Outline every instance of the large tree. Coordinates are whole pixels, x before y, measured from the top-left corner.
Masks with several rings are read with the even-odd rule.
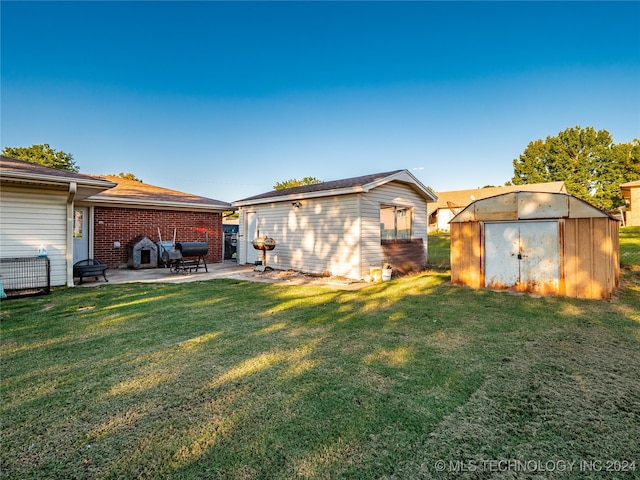
[[[71,154],[53,149],[47,144],[35,145],[35,144],[30,147],[5,147],[2,152],[3,155],[13,158],[43,165],[44,166],[65,170],[77,173],[79,169],[76,165]]]
[[[567,128],[556,136],[549,136],[544,140],[531,141],[519,158],[513,160],[514,174],[511,182],[516,185],[556,181],[564,181],[568,193],[585,200],[603,209],[609,209],[622,205],[619,184],[640,178],[640,142],[636,140],[627,144],[614,144],[611,135],[605,130],[596,131],[593,127],[581,128]]]
[[[314,177],[305,177],[299,180],[295,178],[290,179],[280,182],[278,182],[273,186],[274,190],[283,190],[289,188],[307,185],[322,183],[322,181]]]

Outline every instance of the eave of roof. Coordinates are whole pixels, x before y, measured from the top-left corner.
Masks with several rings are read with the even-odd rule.
[[[372,189],[395,180],[409,185],[429,202],[437,201],[437,197],[431,192],[407,170],[396,170],[393,171],[338,180],[280,190],[275,190],[233,202],[232,205],[237,207],[261,204],[299,200],[360,193],[365,193]]]
[[[86,202],[96,206],[127,207],[151,207],[159,209],[196,210],[221,212],[235,210],[232,205],[222,202],[215,204],[208,204],[188,202],[165,201],[144,199],[146,200],[135,199],[128,197],[119,197],[113,196],[107,197],[100,195],[95,195],[86,199]]]
[[[28,185],[57,189],[61,189],[68,190],[71,183],[75,183],[77,187],[78,191],[76,195],[76,199],[85,198],[89,196],[114,187],[115,183],[88,175],[62,170],[4,156],[0,156],[0,180],[5,184]]]
[[[628,189],[636,187],[640,187],[640,180],[636,180],[636,181],[627,182],[620,185],[620,188],[628,190]]]
[[[98,175],[81,174],[53,168],[0,155],[0,179],[3,184],[28,185],[65,191],[69,190],[71,182],[77,185],[75,200],[89,204],[95,204],[127,207],[150,207],[162,209],[196,210],[221,212],[235,209],[230,203],[142,183],[109,175],[104,176]]]

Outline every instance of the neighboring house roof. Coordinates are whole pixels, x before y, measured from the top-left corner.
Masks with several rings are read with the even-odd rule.
[[[530,191],[554,193],[566,193],[565,185],[563,181],[550,182],[522,185],[518,185],[495,187],[489,187],[473,189],[441,192],[437,192],[438,200],[436,204],[428,205],[428,213],[430,214],[439,209],[457,208],[462,209],[474,201],[516,191]]]
[[[635,189],[640,188],[640,180],[635,181],[627,182],[620,185],[619,189],[620,188],[623,199],[629,202],[631,199],[631,190]],[[628,205],[629,210],[631,210],[631,205]]]
[[[631,189],[638,188],[640,188],[640,180],[636,180],[638,181],[633,181],[624,183],[620,185],[620,189],[622,193],[623,198],[629,198]]]
[[[27,185],[49,188],[49,189],[69,191],[72,183],[76,185],[75,200],[83,199],[110,188],[116,184],[104,179],[41,165],[0,155],[0,179],[4,184]]]
[[[97,176],[93,177],[113,181],[114,187],[91,197],[87,201],[97,205],[103,205],[131,207],[175,208],[189,210],[220,211],[234,210],[230,203],[156,186],[133,180],[126,179],[116,176],[108,175]]]
[[[371,189],[393,181],[407,184],[422,196],[428,202],[435,202],[438,197],[406,170],[396,170],[380,173],[302,186],[279,190],[274,190],[233,202],[233,206],[240,206],[269,203],[273,202],[305,199],[367,192]]]

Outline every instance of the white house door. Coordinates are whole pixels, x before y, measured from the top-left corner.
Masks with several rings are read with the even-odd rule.
[[[533,222],[523,222],[485,223],[484,228],[485,252],[484,260],[485,272],[485,287],[513,289],[535,293],[558,293],[559,289],[560,265],[560,250],[558,221],[535,221]]]
[[[85,207],[77,207],[74,209],[73,228],[73,262],[75,262],[89,258],[89,230],[88,226],[89,216],[89,209]]]
[[[257,212],[247,212],[245,215],[246,222],[245,237],[245,263],[253,264],[256,259],[256,254],[261,252],[255,249],[254,248],[252,242],[258,235]]]

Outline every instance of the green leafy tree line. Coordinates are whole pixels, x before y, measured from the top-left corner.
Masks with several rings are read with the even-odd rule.
[[[61,151],[57,151],[49,146],[49,144],[34,145],[28,147],[6,147],[2,150],[2,154],[9,157],[38,164],[49,167],[79,173],[79,168],[74,161],[72,154]],[[112,176],[142,182],[137,176],[129,172],[121,172]]]
[[[605,130],[596,130],[591,127],[582,128],[578,126],[564,130],[557,135],[530,142],[519,158],[513,160],[514,175],[510,183],[517,185],[558,181],[564,181],[568,193],[587,201],[602,209],[611,209],[624,205],[619,186],[623,183],[640,179],[640,140],[636,139],[630,143],[614,144],[611,134]]]
[[[136,181],[142,183],[143,183],[142,180],[138,178],[135,174],[129,172],[125,173],[124,172],[120,172],[120,173],[111,175],[113,176],[124,179]]]
[[[35,144],[30,147],[5,147],[1,153],[5,156],[53,168],[70,171],[75,173],[79,172],[79,168],[74,162],[72,154],[66,153],[62,151],[56,151],[47,144],[35,145]]]
[[[281,182],[277,182],[273,187],[274,190],[282,190],[295,187],[322,183],[322,181],[314,177],[308,176],[299,180],[295,178],[288,179]]]

